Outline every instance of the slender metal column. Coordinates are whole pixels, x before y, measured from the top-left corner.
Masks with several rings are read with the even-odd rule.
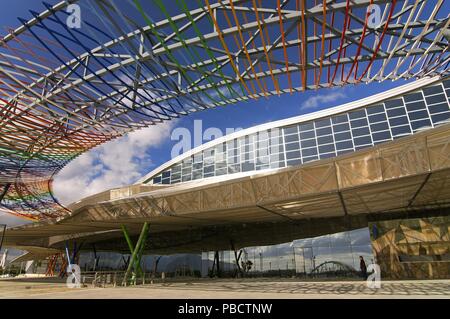
[[[232,240],[230,240],[230,244],[232,249],[234,253],[236,265],[237,266],[237,270],[236,274],[238,274],[242,276],[244,275],[242,270],[240,264],[239,264],[242,253],[242,249],[238,254],[236,249],[234,245],[234,241]]]
[[[220,277],[220,264],[219,251],[216,250],[215,252],[216,266],[217,276]]]
[[[94,256],[94,260],[93,271],[96,271],[99,261],[99,258],[101,257],[97,257],[97,253],[95,243],[92,244],[92,245]]]
[[[69,248],[68,243],[66,240],[65,247],[66,256],[68,263],[69,266],[71,263]]]

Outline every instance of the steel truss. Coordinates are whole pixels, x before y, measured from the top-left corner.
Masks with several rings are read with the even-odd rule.
[[[1,204],[7,212],[35,219],[58,217],[69,212],[53,197],[51,184],[53,176],[72,159],[95,146],[137,129],[156,124],[198,111],[237,102],[283,94],[350,84],[448,74],[448,30],[450,21],[442,0],[383,1],[377,0],[308,1],[304,0],[203,0],[144,1],[68,0],[53,6],[46,4],[47,10],[41,13],[31,12],[34,17],[15,30],[11,30],[0,42],[0,194],[5,195]],[[66,10],[70,4],[80,4],[82,16],[81,29],[70,28],[66,22],[70,15]],[[381,22],[373,24],[368,9],[373,4],[381,8]]]

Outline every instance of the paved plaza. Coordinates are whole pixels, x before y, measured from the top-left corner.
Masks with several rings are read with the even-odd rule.
[[[24,279],[8,279],[0,280],[0,298],[26,298],[77,299],[81,298],[92,299],[107,299],[148,298],[152,299],[165,298],[195,299],[238,298],[287,298],[291,299],[314,298],[419,298],[441,298],[450,299],[450,280],[408,281],[383,281],[381,289],[369,289],[363,281],[307,281],[275,279],[250,279],[230,280],[222,279],[212,280],[208,279],[192,281],[175,281],[127,287],[109,287],[101,288],[88,285],[84,288],[74,289],[67,288],[64,282],[58,279],[49,278]]]

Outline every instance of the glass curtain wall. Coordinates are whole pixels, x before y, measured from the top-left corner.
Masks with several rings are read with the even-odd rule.
[[[241,268],[243,263],[251,262],[246,274],[248,276],[317,277],[357,276],[359,271],[359,257],[362,255],[367,265],[374,262],[368,228],[356,230],[306,239],[296,240],[292,242],[268,246],[249,247],[243,248],[240,260]],[[224,251],[219,253],[221,276],[232,276],[236,274],[237,269],[235,256],[233,251]],[[206,276],[212,273],[215,252],[211,251],[202,253],[202,275]]]
[[[169,168],[147,181],[154,184],[174,184],[187,181],[242,172],[258,171],[265,169],[286,167],[332,157],[369,147],[449,122],[450,118],[450,79],[413,92],[369,106],[332,116],[310,121],[262,131],[227,141],[201,151]]]

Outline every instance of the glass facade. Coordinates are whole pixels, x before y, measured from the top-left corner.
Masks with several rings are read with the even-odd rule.
[[[367,264],[373,263],[373,257],[369,229],[363,228],[350,231],[303,239],[299,239],[289,242],[276,245],[246,247],[242,248],[241,261],[251,261],[251,267],[246,276],[307,276],[318,275],[329,267],[335,265],[344,265],[355,271],[359,271],[359,256],[363,256]],[[214,262],[214,251],[206,251],[201,253],[195,253],[164,255],[144,255],[140,265],[145,272],[153,272],[156,259],[159,259],[157,269],[158,273],[165,272],[166,277],[186,276],[205,277],[212,273]],[[91,252],[81,252],[79,264],[83,271],[92,271],[95,263],[95,257],[99,258],[95,269],[99,271],[126,270],[125,261],[129,255],[111,252],[99,252],[95,255]],[[220,268],[222,277],[234,277],[237,269],[236,262],[236,256],[233,251],[219,251]],[[320,267],[324,264],[328,267]]]
[[[241,261],[251,261],[251,267],[246,276],[305,276],[317,275],[331,268],[338,270],[343,264],[346,269],[359,271],[359,256],[363,256],[367,265],[373,262],[373,257],[369,232],[366,228],[345,232],[304,239],[295,240],[291,242],[267,246],[248,247],[242,248],[242,252]],[[219,259],[222,275],[232,277],[236,270],[236,258],[233,251],[220,251]],[[214,262],[214,251],[202,252],[202,276],[204,277],[211,273]]]
[[[410,135],[421,130],[434,127],[450,121],[450,109],[449,105],[450,89],[450,79],[415,91],[368,106],[327,117],[282,127],[278,127],[233,139],[201,151],[163,171],[146,182],[157,184],[174,184],[187,181],[242,172],[257,171],[265,169],[286,167],[332,157],[372,146],[404,136]]]

